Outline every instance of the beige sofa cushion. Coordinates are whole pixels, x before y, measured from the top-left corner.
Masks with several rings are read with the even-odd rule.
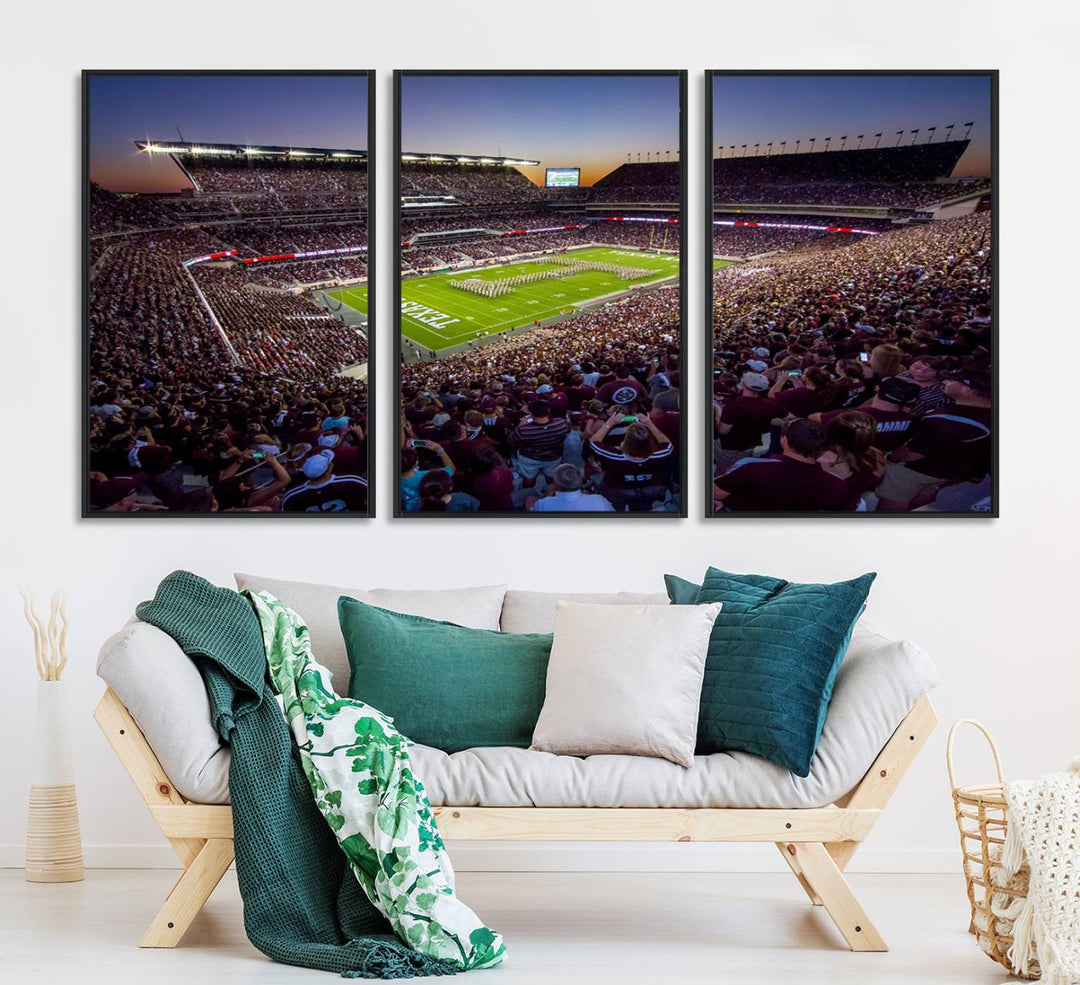
[[[925,652],[912,643],[888,640],[858,624],[839,674],[818,749],[808,778],[800,778],[747,753],[723,753],[697,758],[689,770],[663,760],[621,756],[596,756],[583,759],[521,749],[475,749],[451,755],[420,745],[412,750],[413,765],[434,805],[649,807],[814,807],[831,803],[857,783],[911,706],[937,683],[937,671]],[[221,743],[211,724],[207,697],[198,670],[171,637],[149,624],[133,621],[107,640],[99,655],[98,672],[130,711],[177,789],[185,798],[201,803],[228,803],[229,749]]]
[[[202,677],[194,663],[171,637],[153,625],[134,619],[106,640],[98,653],[97,674],[112,688],[142,731],[176,790],[186,799],[204,803],[228,803],[229,747],[219,737],[211,722],[209,702]]]
[[[338,597],[345,595],[366,603],[397,612],[450,622],[470,628],[498,630],[506,585],[473,588],[425,590],[367,589],[341,587],[237,573],[235,579],[238,590],[269,591],[299,614],[308,626],[314,656],[332,672],[335,691],[341,695],[347,694],[350,672],[344,641],[340,630],[337,609]]]
[[[555,628],[556,605],[560,600],[585,604],[638,605],[646,604],[669,605],[669,600],[666,592],[648,593],[621,592],[613,593],[558,593],[514,590],[508,589],[503,600],[500,628],[505,633],[553,633]]]

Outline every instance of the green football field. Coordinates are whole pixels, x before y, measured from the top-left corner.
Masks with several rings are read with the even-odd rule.
[[[444,272],[405,279],[402,283],[402,334],[425,348],[438,351],[470,340],[569,312],[581,303],[675,277],[679,270],[677,257],[613,248],[591,248],[567,252],[572,258],[659,271],[656,275],[634,281],[624,281],[611,274],[593,271],[517,286],[506,295],[491,299],[452,287],[450,281],[472,278],[494,281],[519,274],[554,269],[559,265],[541,259],[488,267],[475,270]],[[328,292],[349,306],[366,313],[366,287]]]
[[[713,261],[713,270],[715,271],[734,264],[736,261],[731,260],[714,258]]]

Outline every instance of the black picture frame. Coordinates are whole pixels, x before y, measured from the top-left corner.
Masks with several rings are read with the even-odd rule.
[[[703,460],[705,464],[703,490],[706,519],[734,522],[740,519],[807,519],[852,517],[888,519],[926,517],[983,520],[1000,518],[1000,443],[999,266],[999,71],[995,69],[818,69],[752,70],[718,69],[705,72],[704,180],[705,184],[703,253],[705,284],[703,313],[704,319],[703,369],[702,373],[704,429]],[[721,77],[840,76],[854,77],[909,76],[982,76],[990,81],[991,261],[991,377],[993,391],[991,405],[991,511],[844,512],[828,511],[716,511],[713,504],[714,429],[713,424],[713,291],[714,140],[713,127],[714,79]]]
[[[393,296],[393,343],[394,385],[393,423],[387,423],[387,439],[395,450],[400,445],[398,432],[401,409],[401,235],[401,117],[402,113],[401,84],[403,78],[411,76],[455,77],[466,76],[507,77],[637,77],[648,76],[677,78],[679,86],[679,250],[680,331],[679,352],[681,376],[679,481],[680,500],[678,512],[638,512],[634,513],[497,511],[455,513],[452,517],[434,512],[409,512],[402,509],[397,475],[392,475],[389,493],[393,503],[392,518],[455,522],[464,517],[480,522],[486,519],[594,518],[609,522],[629,521],[650,518],[675,520],[688,518],[688,470],[687,411],[691,405],[687,397],[688,375],[685,371],[688,351],[687,324],[686,220],[688,195],[687,182],[687,70],[629,69],[570,70],[566,69],[501,69],[483,70],[463,69],[398,70],[393,75],[394,132],[393,139]]]
[[[376,470],[377,400],[376,382],[377,334],[376,282],[377,278],[376,175],[377,146],[376,71],[372,69],[320,69],[298,70],[266,69],[84,69],[81,73],[81,274],[81,409],[79,423],[81,430],[80,519],[215,518],[216,523],[230,519],[287,519],[320,517],[341,520],[368,520],[376,515],[378,479]],[[94,78],[119,76],[180,77],[230,76],[235,77],[354,77],[367,79],[367,179],[368,189],[366,219],[367,235],[367,298],[368,352],[366,446],[367,510],[363,512],[288,513],[282,512],[242,512],[214,513],[178,510],[121,512],[95,511],[90,509],[90,489],[89,386],[91,375],[91,358],[89,332],[90,248],[90,144],[91,126],[90,85]]]

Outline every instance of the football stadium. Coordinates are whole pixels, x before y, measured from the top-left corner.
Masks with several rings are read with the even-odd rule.
[[[93,511],[254,512],[367,512],[367,324],[365,307],[343,307],[332,295],[336,290],[367,286],[367,151],[356,149],[147,139],[134,141],[134,159],[182,188],[177,193],[117,193],[92,182],[89,192],[88,351],[90,365],[89,504]]]
[[[585,188],[563,173],[539,187],[520,170],[540,160],[405,153],[401,162],[401,390],[403,425],[401,511],[458,509],[481,512],[673,512],[679,510],[680,166],[622,163]]]
[[[712,389],[713,393],[713,512],[778,513],[912,512],[976,513],[992,509],[992,191],[986,138],[985,165],[980,165],[971,121],[954,136],[958,124],[905,132],[864,132],[792,148],[793,141],[746,145],[716,143],[713,165]],[[989,132],[989,86],[982,119]]]

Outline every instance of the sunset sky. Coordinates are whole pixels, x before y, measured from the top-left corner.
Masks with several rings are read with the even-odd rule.
[[[774,143],[773,152],[778,152],[779,141],[787,141],[787,153],[793,152],[795,139],[802,139],[801,152],[807,152],[809,137],[816,137],[815,150],[822,151],[826,135],[833,138],[830,149],[838,150],[842,135],[849,135],[848,149],[856,145],[855,134],[868,134],[864,147],[874,146],[873,134],[882,131],[881,146],[895,146],[898,130],[905,130],[902,143],[911,143],[913,129],[919,128],[918,143],[926,142],[928,126],[937,126],[934,142],[944,141],[946,124],[956,124],[952,138],[963,137],[967,121],[975,121],[970,136],[972,142],[953,173],[957,176],[990,176],[991,105],[989,76],[983,75],[941,76],[926,75],[762,76],[713,76],[713,149],[724,145],[724,157],[733,143],[739,156],[744,143],[752,156],[754,144]]]
[[[179,139],[177,127],[187,141],[318,147],[365,150],[367,145],[367,77],[363,75],[301,76],[244,75],[240,76],[122,75],[90,78],[90,178],[112,191],[173,192],[191,187],[181,171],[168,157],[139,154],[132,141],[142,139]]]
[[[679,136],[679,82],[676,75],[665,76],[453,76],[407,75],[402,78],[401,132],[403,152],[505,156],[541,161],[538,167],[520,169],[533,181],[542,185],[547,167],[581,167],[581,184],[589,185],[627,160],[628,153],[645,160],[647,154],[676,161]]]

